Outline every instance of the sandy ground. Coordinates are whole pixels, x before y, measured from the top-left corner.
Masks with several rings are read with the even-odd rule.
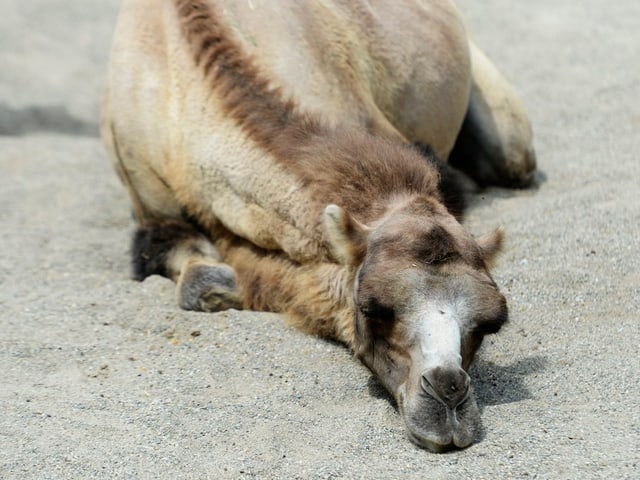
[[[640,3],[635,0],[536,1],[464,0],[459,3],[477,40],[516,85],[530,111],[536,131],[541,186],[523,193],[496,189],[479,194],[466,222],[473,233],[482,233],[498,225],[506,226],[510,241],[495,273],[510,301],[511,323],[486,344],[473,371],[486,430],[480,442],[466,450],[436,456],[410,444],[399,416],[370,374],[342,347],[294,332],[277,315],[230,311],[214,315],[182,312],[175,306],[173,284],[156,276],[140,284],[130,281],[127,250],[132,227],[127,197],[111,171],[97,135],[98,102],[118,0],[2,0],[0,10],[0,201],[0,478],[406,478],[543,479],[640,478],[640,381],[639,377],[640,239]]]

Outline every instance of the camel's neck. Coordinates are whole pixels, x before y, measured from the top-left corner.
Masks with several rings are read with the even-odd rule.
[[[354,327],[353,287],[354,275],[350,268],[333,263],[316,263],[300,265],[287,258],[284,254],[267,252],[237,238],[219,240],[216,244],[226,263],[232,266],[236,272],[239,289],[242,291],[244,308],[285,314],[292,325],[308,333],[342,342],[350,347],[353,347]]]

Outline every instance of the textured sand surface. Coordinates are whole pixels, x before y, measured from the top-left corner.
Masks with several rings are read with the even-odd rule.
[[[230,311],[214,315],[183,312],[175,305],[173,283],[155,276],[140,284],[130,280],[127,250],[132,227],[127,197],[110,168],[97,135],[98,104],[118,0],[3,0],[0,10],[0,361],[0,478],[469,478],[615,479],[640,477],[640,332],[638,315],[640,304],[640,3],[635,0],[565,2],[553,1],[462,0],[458,3],[476,40],[510,78],[522,96],[533,118],[541,177],[540,188],[518,193],[494,188],[478,196],[466,223],[478,235],[500,224],[507,228],[508,245],[496,268],[496,278],[510,301],[511,323],[486,343],[473,370],[485,429],[482,441],[468,449],[439,456],[416,448],[408,440],[401,419],[369,373],[344,348],[292,331],[277,315]]]

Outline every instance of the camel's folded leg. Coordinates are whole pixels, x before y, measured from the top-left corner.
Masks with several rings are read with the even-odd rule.
[[[241,295],[237,286],[235,273],[232,267],[220,261],[220,256],[213,244],[195,228],[186,222],[174,221],[167,221],[138,228],[134,237],[132,252],[135,278],[141,280],[152,274],[159,274],[174,280],[177,284],[178,303],[182,309],[213,312],[233,308],[242,309]]]
[[[472,86],[469,106],[464,123],[453,151],[450,156],[451,164],[463,170],[482,185],[494,184],[511,187],[524,187],[530,185],[534,176],[536,165],[532,128],[523,104],[513,88],[492,63],[471,40],[470,47],[472,66]]]

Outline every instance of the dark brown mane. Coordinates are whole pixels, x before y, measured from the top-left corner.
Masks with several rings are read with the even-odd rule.
[[[438,172],[413,148],[379,138],[352,127],[327,128],[319,119],[297,111],[292,100],[286,98],[280,89],[270,87],[269,82],[235,39],[232,33],[219,19],[205,0],[176,0],[182,31],[192,51],[195,61],[209,80],[226,114],[235,120],[249,137],[275,156],[276,160],[297,176],[313,192],[312,196],[327,203],[337,203],[359,217],[376,200],[395,195],[419,193],[440,197],[438,190]]]

